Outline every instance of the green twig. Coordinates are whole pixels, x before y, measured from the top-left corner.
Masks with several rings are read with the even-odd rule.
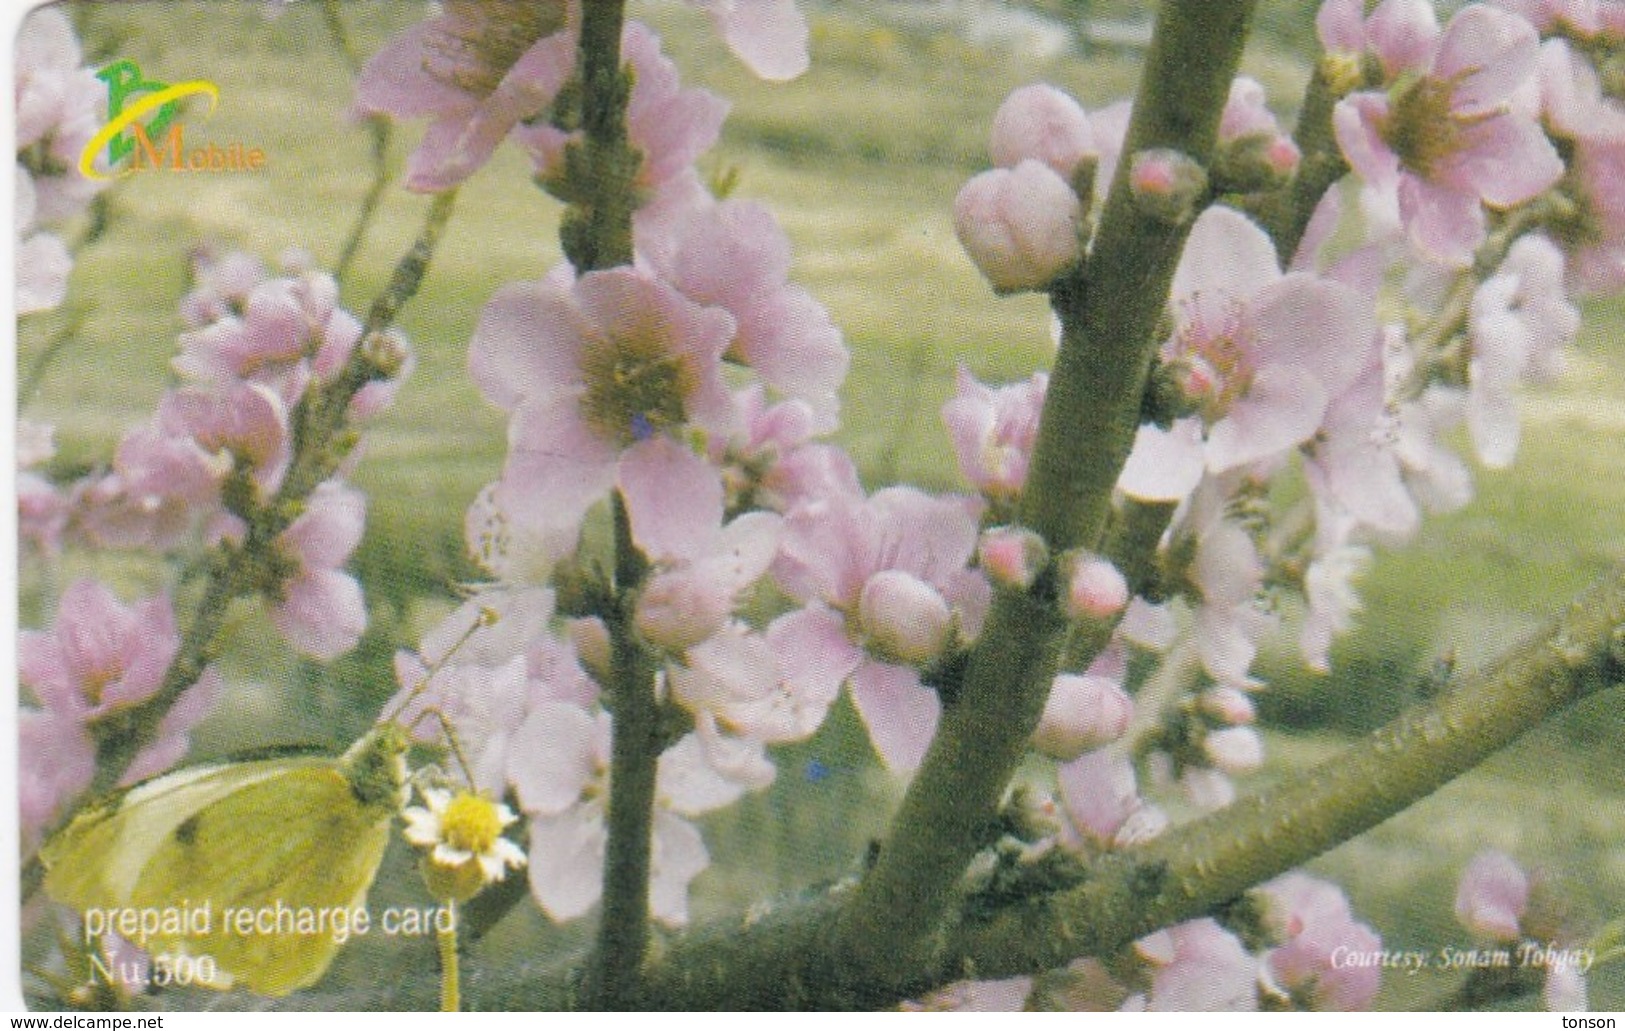
[[[297,518],[312,490],[332,476],[353,445],[347,434],[348,408],[357,391],[384,372],[375,364],[379,357],[373,345],[417,291],[453,210],[455,192],[436,196],[418,240],[400,260],[384,293],[374,301],[358,344],[346,365],[327,386],[307,394],[295,411],[295,454],[276,495],[256,513],[241,545],[221,545],[206,562],[207,585],[182,638],[181,646],[158,691],[147,701],[97,725],[98,770],[91,794],[109,789],[139,751],[154,739],[161,719],[185,690],[195,683],[215,656],[217,639],[229,602],[262,586],[262,579],[254,574],[263,557],[274,553],[277,537]]]

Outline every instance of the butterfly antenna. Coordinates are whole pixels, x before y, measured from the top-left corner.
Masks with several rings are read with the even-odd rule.
[[[424,709],[413,722],[413,727],[423,719],[431,716],[439,722],[442,734],[448,743],[451,752],[462,772],[466,784],[472,790],[475,786],[471,764],[468,762],[457,735],[450,720],[440,708],[431,706]]]
[[[478,630],[495,625],[502,618],[497,610],[489,606],[482,606],[476,618],[444,655],[434,663],[426,666],[426,673],[413,686],[399,704],[381,718],[383,722],[397,722],[402,712],[426,690],[434,675],[447,665],[460,649],[464,647]]]

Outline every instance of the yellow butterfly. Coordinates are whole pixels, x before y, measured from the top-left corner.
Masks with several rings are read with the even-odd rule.
[[[184,963],[193,983],[217,989],[240,988],[276,997],[315,984],[366,915],[366,898],[385,853],[392,819],[406,802],[408,734],[398,723],[378,725],[339,757],[298,757],[199,766],[157,777],[81,813],[42,847],[46,892],[82,915],[87,932],[116,932],[152,954],[154,969]]]

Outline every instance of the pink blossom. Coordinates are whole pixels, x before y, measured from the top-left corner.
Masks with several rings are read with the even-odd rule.
[[[1374,355],[1365,372],[1330,403],[1321,426],[1305,450],[1305,473],[1325,520],[1336,511],[1393,539],[1408,539],[1421,524],[1417,505],[1405,483],[1399,447],[1401,391],[1409,389],[1404,383],[1394,383],[1392,392],[1383,358]],[[1306,640],[1305,651],[1312,665],[1324,660],[1321,647]],[[1340,632],[1339,620],[1333,617],[1326,629]],[[1342,571],[1353,572],[1353,566],[1344,566]],[[1405,347],[1402,337],[1394,346]],[[1324,584],[1328,589],[1338,576]]]
[[[470,370],[488,399],[515,414],[510,427],[510,452],[496,503],[512,516],[523,511],[529,520],[555,526],[577,526],[587,509],[617,484],[623,459],[649,449],[665,450],[662,440],[696,428],[725,437],[732,431],[733,406],[721,373],[721,359],[733,336],[735,320],[724,310],[699,306],[665,284],[633,269],[622,267],[569,279],[567,268],[542,281],[505,286],[484,308],[470,347]]]
[[[976,510],[959,498],[934,499],[912,488],[894,486],[866,500],[843,495],[800,508],[787,516],[784,541],[773,574],[794,600],[812,605],[793,616],[797,624],[845,626],[845,633],[824,634],[820,666],[849,682],[854,700],[878,751],[892,768],[910,770],[918,764],[934,732],[941,705],[934,692],[920,684],[919,666],[956,640],[971,640],[979,633],[990,595],[986,580],[967,567],[977,541]]]
[[[761,634],[737,623],[690,650],[682,663],[667,667],[666,676],[673,698],[695,715],[696,727],[708,761],[731,779],[756,788],[772,780],[772,768],[759,746],[807,739],[821,724],[840,689],[840,676],[820,670],[814,660],[824,643],[809,635],[820,629],[788,614],[777,619]]]
[[[1236,725],[1251,724],[1256,718],[1256,708],[1250,696],[1244,692],[1232,687],[1216,686],[1204,690],[1198,697],[1198,705],[1203,713],[1225,723]]]
[[[534,708],[515,734],[507,774],[530,821],[529,877],[533,895],[553,920],[569,920],[586,914],[602,895],[603,856],[608,836],[604,825],[612,718],[563,703],[545,703]],[[658,765],[651,859],[650,911],[658,921],[676,928],[688,921],[687,891],[690,881],[710,863],[700,832],[686,819],[733,802],[744,790],[710,769],[696,736],[690,734],[662,755]]]
[[[1066,182],[1075,183],[1080,164],[1098,159],[1098,149],[1088,115],[1070,95],[1048,84],[1032,84],[1013,91],[996,111],[991,127],[990,152],[995,166],[1012,169],[1027,159],[1038,160],[1052,169]]]
[[[1034,532],[1018,526],[995,526],[984,531],[978,543],[977,554],[978,565],[995,586],[1022,591],[1029,589],[1047,566],[1048,552],[1042,537]]]
[[[128,606],[120,603],[110,588],[88,578],[71,584],[61,597],[52,631],[21,631],[18,641],[19,679],[48,711],[82,722],[97,720],[116,710],[141,703],[157,692],[179,648],[179,635],[169,598],[159,596]]]
[[[89,788],[96,770],[94,747],[81,722],[73,716],[48,709],[41,710],[23,706],[18,715],[20,822],[26,845],[37,843],[37,836],[54,822],[68,804]]]
[[[246,311],[247,302],[254,289],[271,277],[261,258],[247,252],[231,251],[221,256],[204,247],[192,256],[193,287],[182,299],[180,307],[182,317],[189,329],[197,329],[232,315],[241,317]]]
[[[1522,16],[1544,35],[1559,32],[1576,35],[1585,38],[1596,35],[1603,27],[1602,10],[1617,7],[1618,0],[1491,0],[1496,6]]]
[[[840,447],[816,441],[818,418],[809,404],[796,398],[768,405],[764,388],[759,384],[734,392],[737,429],[728,439],[711,438],[708,456],[722,469],[728,512],[760,508],[786,513],[802,504],[837,495],[860,495],[862,491],[854,463]]]
[[[1270,239],[1250,220],[1232,209],[1217,206],[1206,209],[1193,228],[1174,278],[1171,300],[1177,328],[1161,350],[1162,360],[1172,368],[1187,399],[1198,407],[1207,430],[1203,453],[1208,472],[1219,473],[1270,458],[1308,440],[1322,423],[1331,399],[1353,382],[1367,361],[1375,337],[1370,302],[1342,284],[1297,272],[1281,275]],[[1170,448],[1191,438],[1171,432],[1165,439]],[[1132,455],[1124,475],[1135,478],[1135,460]]]
[[[1135,951],[1152,966],[1151,989],[1144,1006],[1147,1011],[1234,1011],[1251,1012],[1257,1009],[1258,960],[1245,950],[1238,938],[1210,918],[1200,918],[1159,931],[1135,942]]]
[[[1198,590],[1201,599],[1196,608],[1197,643],[1205,670],[1220,684],[1246,690],[1261,686],[1248,672],[1257,651],[1257,643],[1273,620],[1257,604],[1265,572],[1256,544],[1246,529],[1224,516],[1224,489],[1210,480],[1210,485],[1199,491],[1186,518],[1190,533],[1195,534],[1195,555],[1187,575]]]
[[[1540,74],[1543,113],[1548,133],[1565,144],[1570,155],[1562,189],[1580,210],[1554,226],[1560,244],[1570,256],[1569,275],[1571,288],[1586,293],[1611,293],[1625,285],[1625,175],[1625,110],[1612,98],[1603,94],[1596,70],[1563,39],[1551,39],[1542,46]]]
[[[1297,1004],[1317,1010],[1350,1011],[1368,1009],[1380,985],[1382,967],[1374,963],[1355,961],[1381,953],[1382,940],[1369,926],[1354,919],[1343,891],[1332,884],[1294,871],[1270,881],[1256,890],[1263,901],[1265,927],[1279,944],[1263,955],[1264,974],[1271,985],[1286,992]]]
[[[1069,618],[1077,620],[1106,620],[1122,612],[1131,598],[1126,579],[1109,560],[1098,556],[1080,554],[1073,557],[1067,584],[1064,606]]]
[[[18,167],[16,180],[15,227],[16,306],[18,315],[24,315],[54,309],[60,305],[66,296],[68,276],[73,266],[73,259],[62,239],[50,233],[32,232],[36,206],[36,195],[31,176],[26,168]]]
[[[1024,485],[1048,383],[1048,375],[1036,372],[1029,380],[993,389],[982,385],[962,364],[956,372],[956,394],[941,408],[941,416],[953,442],[961,475],[983,494],[996,501],[1014,502]]]
[[[80,154],[105,121],[106,88],[90,68],[82,66],[83,52],[70,20],[59,7],[40,7],[24,19],[16,37],[14,76],[17,146],[20,171],[32,177],[35,194],[31,216],[41,224],[53,224],[78,214],[106,182],[87,178],[78,172]]]
[[[1421,70],[1436,46],[1440,31],[1431,0],[1382,0],[1367,18],[1364,13],[1366,0],[1326,0],[1317,15],[1317,30],[1323,46],[1334,54],[1357,56],[1368,50],[1379,60],[1385,82],[1390,82],[1405,72]]]
[[[623,58],[631,68],[634,83],[627,110],[628,141],[643,154],[644,159],[634,183],[647,196],[691,168],[698,157],[716,144],[729,104],[706,90],[681,87],[676,66],[661,51],[659,37],[644,24],[632,21],[626,25],[622,41]],[[729,19],[749,27],[756,16],[749,13],[731,14]],[[721,8],[746,6],[734,0],[710,0]],[[784,0],[770,0],[750,5],[759,8],[780,4]]]
[[[1506,854],[1493,850],[1486,850],[1475,857],[1463,872],[1456,896],[1456,915],[1464,927],[1475,933],[1506,941],[1516,941],[1520,935],[1520,923],[1529,902],[1529,881],[1522,869]]]
[[[1469,333],[1474,350],[1470,361],[1467,424],[1482,462],[1493,468],[1506,467],[1514,458],[1519,434],[1516,388],[1525,379],[1550,379],[1561,368],[1561,350],[1572,342],[1580,326],[1580,311],[1564,295],[1564,259],[1555,245],[1541,235],[1520,237],[1497,273],[1484,281],[1475,292],[1470,310]]]
[[[1256,730],[1250,727],[1238,726],[1212,730],[1203,738],[1202,745],[1204,754],[1214,767],[1229,774],[1237,775],[1257,770],[1263,764],[1263,743]]]
[[[1527,201],[1559,181],[1564,163],[1531,116],[1508,110],[1505,103],[1535,71],[1539,49],[1538,37],[1528,21],[1476,3],[1459,12],[1436,42],[1420,43],[1395,63],[1418,76],[1401,78],[1389,93],[1361,92],[1341,100],[1334,113],[1335,132],[1344,154],[1358,175],[1378,188],[1396,190],[1412,242],[1428,257],[1458,266],[1466,265],[1486,235],[1483,203],[1502,209]],[[1396,8],[1397,0],[1385,0],[1370,21]]]
[[[1043,289],[1082,257],[1082,207],[1071,187],[1049,166],[1028,158],[1012,169],[998,168],[978,174],[963,186],[955,200],[955,229],[962,246],[995,290],[1001,293]]]
[[[646,641],[678,653],[693,646],[723,629],[739,596],[766,573],[775,558],[782,522],[776,514],[751,511],[722,526],[724,491],[710,464],[674,442],[660,437],[627,454],[622,466],[621,484],[631,518],[632,539],[655,566],[636,602],[634,622]]]
[[[497,581],[506,584],[542,583],[550,579],[558,562],[575,550],[581,526],[573,523],[537,523],[531,519],[520,520],[511,517],[503,503],[501,482],[486,485],[477,495],[465,513],[465,540],[469,553],[479,565]]]
[[[1235,187],[1245,189],[1256,186],[1263,187],[1282,182],[1296,170],[1302,155],[1292,137],[1284,132],[1268,107],[1263,85],[1251,77],[1241,76],[1233,81],[1219,127],[1219,151],[1216,164]]]
[[[359,582],[341,569],[362,538],[366,498],[359,492],[334,480],[319,485],[307,499],[305,511],[277,539],[278,549],[293,572],[283,584],[272,614],[278,629],[297,650],[318,659],[330,660],[354,648],[366,626],[366,609]]]
[[[660,209],[653,220],[635,216],[635,236],[643,237],[657,225],[669,232],[672,223],[709,200],[693,171],[693,162],[716,142],[729,106],[725,101],[703,89],[681,87],[676,66],[660,52],[660,38],[643,23],[627,22],[622,40],[622,53],[631,70],[633,85],[627,112],[628,141],[644,158],[632,183],[644,206]],[[538,177],[544,180],[564,172],[564,154],[580,133],[565,133],[541,118],[517,126],[514,137],[532,154]]]
[[[16,438],[17,460],[18,530],[20,541],[51,554],[57,552],[68,518],[69,502],[45,476],[33,470],[51,460],[55,453],[54,427],[19,418]]]
[[[1063,761],[1073,761],[1088,751],[1115,741],[1126,732],[1134,712],[1133,702],[1122,689],[1118,677],[1092,672],[1085,674],[1060,674],[1054,678],[1040,721],[1033,735],[1033,746],[1046,754]]]
[[[849,368],[849,353],[827,311],[807,291],[788,282],[791,262],[789,241],[768,209],[751,201],[728,200],[703,206],[675,231],[673,243],[649,256],[661,278],[695,303],[724,309],[734,317],[735,329],[726,357],[751,367],[777,394],[806,402],[814,415],[814,432],[823,433],[834,428],[839,405],[838,392]]]
[[[692,5],[701,7],[709,14],[732,53],[760,78],[771,81],[783,81],[799,77],[809,66],[807,23],[792,0],[686,0]]]
[[[1056,770],[1063,806],[1072,827],[1103,848],[1121,848],[1156,837],[1168,824],[1168,818],[1158,807],[1146,804],[1140,796],[1133,767],[1127,758],[1108,749],[1098,749],[1062,765]]]
[[[159,423],[185,428],[189,436],[206,452],[213,454],[224,452],[237,469],[251,474],[263,501],[273,497],[292,457],[287,415],[282,398],[267,386],[242,382],[217,394],[197,388],[184,388],[166,395],[160,404]]]
[[[387,114],[397,118],[431,118],[421,143],[408,160],[406,187],[424,193],[452,188],[480,168],[515,126],[544,112],[574,69],[575,40],[580,18],[579,2],[505,2],[461,2],[446,5],[445,11],[399,34],[368,61],[357,82],[354,110],[358,116]]]
[[[1341,544],[1316,555],[1305,570],[1303,588],[1308,607],[1299,642],[1306,662],[1316,672],[1327,672],[1329,668],[1329,650],[1331,641],[1351,627],[1354,615],[1363,607],[1352,582],[1367,569],[1372,559],[1371,550],[1365,546]]]

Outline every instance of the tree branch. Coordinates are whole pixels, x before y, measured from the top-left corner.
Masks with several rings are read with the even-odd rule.
[[[902,981],[884,978],[838,980],[833,974],[848,973],[832,931],[843,894],[833,893],[739,922],[700,929],[675,942],[645,976],[643,1006],[679,1010],[831,1008],[889,1005],[934,986],[967,977],[996,978],[1053,969],[1081,956],[1109,954],[1149,931],[1194,917],[1396,815],[1565,708],[1597,692],[1625,685],[1625,572],[1624,565],[1574,602],[1550,628],[1481,671],[1457,674],[1447,691],[1281,787],[1258,792],[1142,847],[1114,855],[1090,870],[1084,884],[1003,910],[990,919],[967,919],[950,932],[936,965]]]
[[[1120,166],[1090,261],[1077,276],[1056,288],[1053,301],[1063,323],[1063,339],[1047,396],[1021,512],[1022,522],[1042,534],[1054,555],[1080,544],[1099,547],[1114,486],[1138,425],[1156,326],[1189,224],[1171,222],[1139,208],[1129,190],[1127,169],[1134,154],[1146,148],[1173,147],[1205,164],[1212,154],[1219,119],[1247,34],[1254,0],[1170,0],[1163,4]],[[996,598],[955,704],[946,707],[933,742],[898,812],[880,857],[839,918],[840,976],[856,984],[909,983],[937,960],[943,919],[954,909],[954,885],[979,846],[1039,717],[1055,667],[1055,644],[1064,627],[1046,576],[1031,594],[1003,590]]]

